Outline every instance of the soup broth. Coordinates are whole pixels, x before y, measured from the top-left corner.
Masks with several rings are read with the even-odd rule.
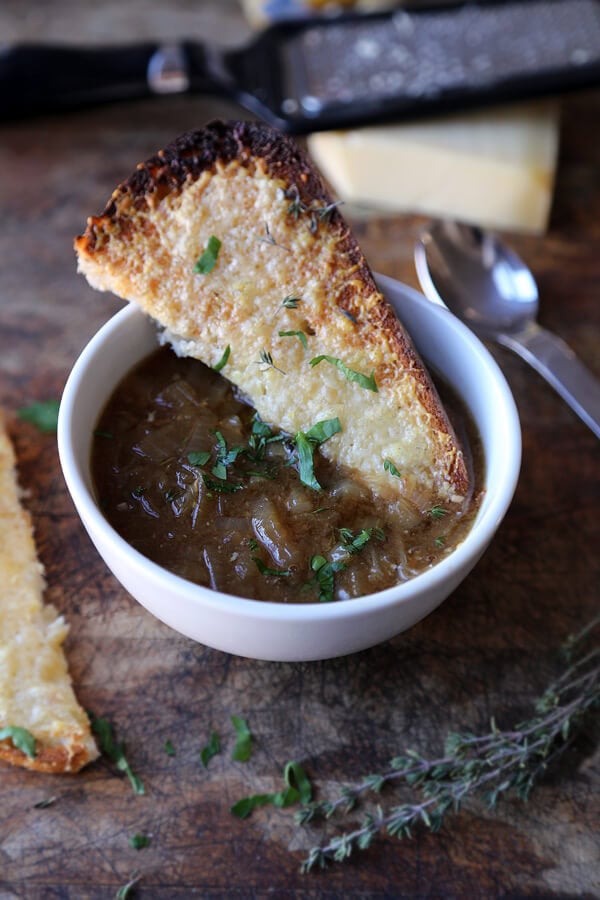
[[[468,461],[472,490],[457,512],[434,507],[424,515],[405,501],[379,499],[342,467],[334,465],[313,449],[315,487],[301,481],[302,470],[295,441],[264,424],[228,381],[195,359],[179,358],[170,350],[162,347],[133,369],[115,390],[98,423],[92,448],[92,472],[99,504],[108,521],[122,537],[143,555],[185,579],[223,592],[259,600],[292,603],[346,600],[379,591],[411,578],[435,564],[459,544],[471,526],[479,504],[483,480],[483,461],[479,441],[464,408],[444,386],[437,384]]]

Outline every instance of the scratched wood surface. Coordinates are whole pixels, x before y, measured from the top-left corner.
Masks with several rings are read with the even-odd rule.
[[[283,765],[292,758],[301,762],[324,797],[342,783],[383,768],[392,756],[410,746],[435,755],[448,729],[487,730],[491,714],[506,728],[521,719],[556,668],[555,650],[565,636],[583,624],[597,608],[600,583],[598,441],[535,374],[506,351],[493,350],[513,389],[522,416],[524,460],[516,497],[494,543],[474,572],[439,610],[407,633],[382,646],[339,660],[302,664],[274,664],[237,658],[197,645],[157,622],[123,591],[98,558],[74,512],[59,469],[55,439],[12,417],[11,429],[49,583],[48,597],[67,617],[72,627],[66,648],[79,697],[86,708],[110,719],[127,742],[130,762],[147,787],[142,798],[103,760],[73,778],[41,776],[4,766],[0,769],[0,898],[108,898],[136,871],[143,873],[135,895],[143,898],[228,897],[334,898],[339,897],[600,897],[600,731],[593,722],[527,803],[503,801],[494,814],[474,803],[436,835],[417,831],[410,842],[381,841],[369,851],[323,873],[300,875],[298,866],[317,835],[294,826],[291,812],[264,808],[243,823],[230,816],[230,804],[247,793],[279,790]],[[78,351],[121,303],[91,291],[76,273],[71,244],[89,214],[99,212],[113,187],[137,164],[177,134],[217,114],[237,114],[236,109],[200,99],[176,99],[146,102],[0,127],[0,402],[11,415],[24,403],[58,396]],[[570,98],[564,106],[561,158],[551,228],[545,238],[510,238],[535,271],[542,297],[541,322],[559,333],[600,376],[600,92]],[[245,31],[234,4],[170,4],[173,18],[149,0],[91,7],[59,0],[45,13],[12,0],[0,9],[0,31],[6,38],[145,36],[158,27],[180,34],[200,16],[204,36],[239,38]],[[416,216],[356,222],[356,231],[372,267],[416,286],[411,247],[421,222]],[[246,718],[255,736],[255,752],[247,764],[232,762],[232,713]],[[213,729],[220,733],[224,751],[204,770],[198,754]],[[151,835],[151,847],[135,852],[127,842],[136,831]],[[57,799],[46,810],[32,807],[49,796]],[[164,753],[167,738],[176,746],[175,757]]]

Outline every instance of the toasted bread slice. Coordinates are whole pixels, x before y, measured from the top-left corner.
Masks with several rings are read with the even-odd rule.
[[[10,727],[23,728],[36,738],[36,754],[32,759],[13,745],[10,739],[0,740],[0,759],[38,771],[54,773],[75,772],[98,755],[87,717],[75,698],[62,647],[68,628],[53,606],[43,604],[42,597],[45,586],[42,567],[37,558],[29,515],[21,506],[16,478],[14,453],[0,412],[0,730]]]
[[[145,163],[115,191],[102,216],[89,218],[85,233],[75,241],[79,267],[93,286],[136,302],[158,322],[177,351],[215,367],[229,346],[230,354],[222,374],[239,386],[265,421],[292,434],[309,430],[317,421],[339,417],[343,429],[320,447],[324,455],[349,468],[378,494],[388,498],[405,497],[423,510],[437,502],[460,503],[468,491],[468,476],[462,452],[430,378],[395,313],[379,291],[359,247],[311,163],[292,140],[263,125],[245,122],[213,122],[202,130],[185,134]],[[208,247],[215,267],[204,273],[195,271],[195,265]],[[347,370],[376,379],[377,393],[367,388]]]

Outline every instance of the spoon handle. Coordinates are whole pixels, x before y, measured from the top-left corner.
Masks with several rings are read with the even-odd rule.
[[[510,348],[519,355],[541,374],[595,434],[600,438],[600,381],[584,366],[571,349],[562,339],[535,323],[531,323],[519,333],[511,335],[505,334],[497,335],[498,342]]]

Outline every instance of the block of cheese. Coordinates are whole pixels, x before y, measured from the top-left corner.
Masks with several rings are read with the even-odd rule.
[[[309,152],[341,200],[376,208],[383,211],[421,213],[440,218],[448,218],[486,227],[542,234],[547,226],[551,204],[559,140],[559,108],[553,101],[544,101],[410,123],[368,127],[354,130],[316,133],[309,137]]]
[[[35,756],[29,756],[13,744],[10,736],[0,741],[0,759],[35,770],[52,773],[75,772],[98,755],[87,716],[76,700],[62,647],[67,631],[66,623],[53,606],[43,603],[44,578],[33,540],[30,518],[21,505],[16,479],[14,454],[0,414],[0,734],[7,729],[24,729],[36,739]]]

